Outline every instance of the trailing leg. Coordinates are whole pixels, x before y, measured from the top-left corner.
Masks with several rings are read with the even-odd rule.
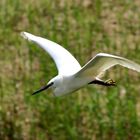
[[[97,80],[94,80],[88,83],[89,84],[96,84],[106,86],[116,86],[116,82],[111,79],[104,81],[99,79],[95,79]]]

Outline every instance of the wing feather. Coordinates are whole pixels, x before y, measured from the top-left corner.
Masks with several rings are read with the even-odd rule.
[[[24,38],[37,44],[42,48],[48,52],[55,62],[56,65],[58,70],[59,74],[64,75],[70,75],[75,73],[81,69],[81,67],[77,60],[71,55],[73,54],[71,54],[65,49],[56,43],[44,38],[37,36],[34,35],[26,32],[21,32],[21,34]]]
[[[104,53],[99,53],[86,64],[84,65],[80,71],[75,74],[75,77],[89,77],[89,79],[97,77],[99,77],[103,72],[116,65],[120,65],[130,69],[134,70],[138,72],[140,72],[140,65],[132,61],[122,57],[117,56]]]

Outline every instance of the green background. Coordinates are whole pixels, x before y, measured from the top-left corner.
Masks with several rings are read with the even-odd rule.
[[[58,73],[54,63],[48,54],[34,44],[29,43],[20,36],[20,31],[27,31],[54,41],[63,46],[71,52],[82,66],[95,55],[100,52],[109,53],[125,57],[134,61],[140,63],[140,0],[104,0],[47,0],[1,0],[0,3],[0,140],[135,140],[140,139],[140,74],[130,70],[117,66],[109,70],[103,77],[104,80],[111,78],[117,82],[117,87],[111,87],[109,88],[95,85],[91,85],[67,96],[53,98],[50,90],[35,96],[30,96],[34,91],[46,83]]]

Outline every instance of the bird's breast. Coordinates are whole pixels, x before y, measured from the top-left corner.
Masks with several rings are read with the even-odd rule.
[[[63,79],[60,84],[60,85],[55,88],[54,93],[55,96],[60,96],[68,94],[73,92],[79,89],[84,86],[88,83],[86,80],[87,79],[78,78],[74,78],[71,76],[66,76],[64,77],[63,78]]]

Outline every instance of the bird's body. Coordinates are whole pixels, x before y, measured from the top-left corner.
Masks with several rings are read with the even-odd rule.
[[[78,87],[79,89],[81,85],[78,84],[79,83],[75,81],[77,80],[75,79],[71,76],[57,75],[57,76],[50,80],[49,83],[55,83],[52,85],[53,93],[56,97],[57,96],[63,95],[69,93],[73,92],[73,91],[78,89]],[[75,83],[77,84],[73,84],[74,83]]]
[[[76,77],[72,75],[65,76],[63,75],[59,75],[53,78],[53,79],[48,82],[50,83],[54,83],[54,85],[52,85],[53,91],[53,93],[55,96],[59,96],[74,92],[75,91],[83,87],[89,83],[89,80],[84,78]]]
[[[89,84],[94,84],[105,85],[109,86],[114,85],[114,81],[109,81],[105,82],[100,79],[99,78],[102,73],[115,65],[121,65],[130,69],[140,72],[140,65],[139,65],[132,61],[124,58],[122,57],[117,56],[104,53],[100,53],[98,54],[94,57],[86,64],[82,67],[80,65],[78,61],[65,49],[59,45],[49,40],[31,34],[26,32],[22,32],[21,34],[24,38],[37,44],[42,48],[48,52],[53,59],[57,67],[58,71],[58,75],[49,81],[47,85],[44,87],[33,93],[34,94],[38,93],[48,88],[52,88],[55,96],[59,96],[74,92],[75,91]]]

